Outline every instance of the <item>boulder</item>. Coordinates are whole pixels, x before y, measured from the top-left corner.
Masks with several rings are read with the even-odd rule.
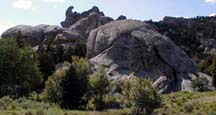
[[[121,15],[115,20],[123,20],[127,19],[127,17],[122,15]]]
[[[44,37],[43,44],[47,44],[46,45],[51,43],[55,38],[57,34],[59,34],[63,32],[63,30],[60,26],[54,25],[49,25],[41,24],[43,25],[34,26],[37,28],[41,29],[43,32],[44,33]]]
[[[93,71],[97,69],[102,65],[104,66],[107,74],[109,78],[117,82],[124,80],[128,76],[133,72],[136,76],[152,80],[153,82],[157,80],[162,76],[166,76],[167,80],[159,80],[166,85],[159,85],[161,89],[167,89],[160,93],[166,92],[177,91],[191,89],[191,85],[187,85],[187,88],[182,89],[182,82],[187,80],[191,81],[192,78],[188,75],[191,73],[196,73],[197,71],[196,64],[188,57],[184,51],[183,51],[177,46],[167,37],[162,35],[156,31],[149,25],[144,22],[140,21],[132,20],[122,20],[118,21],[115,21],[99,27],[91,32],[88,39],[87,46],[87,55]],[[170,88],[164,88],[168,86]]]
[[[21,34],[25,41],[32,46],[36,46],[42,44],[42,43],[47,44],[52,41],[53,41],[57,34],[62,33],[63,29],[60,27],[56,25],[50,25],[40,24],[42,25],[35,26],[23,25],[19,25],[11,28],[6,31],[2,34],[2,38],[16,38],[20,35],[17,34]]]
[[[89,14],[89,16],[85,18],[83,18],[78,21],[69,28],[70,31],[76,33],[78,32],[79,33],[85,38],[82,38],[86,40],[88,38],[89,34],[92,30],[96,28],[112,21],[113,21],[113,19],[109,17],[101,16],[97,13],[93,12],[94,13]]]
[[[20,25],[13,27],[7,30],[3,33],[1,37],[4,38],[18,38],[16,37],[20,35],[17,34],[21,34],[21,35],[24,39],[26,42],[27,43],[33,46],[35,46],[39,44],[44,40],[43,32],[44,31],[40,29],[32,26],[24,25]]]

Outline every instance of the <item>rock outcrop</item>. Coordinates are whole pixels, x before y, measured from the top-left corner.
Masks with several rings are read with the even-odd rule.
[[[102,12],[95,6],[91,9],[87,11],[85,11],[81,13],[73,12],[73,6],[72,6],[68,8],[66,12],[66,17],[65,21],[61,22],[62,27],[66,28],[65,29],[62,33],[57,36],[56,39],[81,39],[85,41],[87,41],[87,39],[89,35],[90,31],[96,28],[112,21],[114,21],[112,18],[104,16],[104,13]]]
[[[84,39],[82,40],[87,41],[87,39],[89,35],[89,34],[92,30],[96,28],[112,21],[113,21],[113,19],[109,17],[104,16],[100,16],[102,15],[96,12],[93,12],[91,13],[87,16],[86,17],[81,19],[77,21],[72,25],[63,31],[63,33],[58,35],[58,39],[60,36],[60,38],[65,39]]]
[[[163,91],[163,93],[172,91],[187,90],[191,90],[191,85],[184,82],[182,82],[186,80],[191,81],[190,73],[196,73],[197,71],[195,63],[177,46],[168,38],[162,35],[156,31],[150,26],[142,21],[128,20],[123,20],[110,23],[100,27],[92,31],[89,36],[87,46],[88,51],[87,55],[91,64],[93,69],[97,69],[99,66],[103,65],[106,69],[107,74],[115,81],[120,81],[126,78],[133,72],[136,76],[145,78],[153,81],[157,81],[161,76],[166,76],[166,80],[158,80],[163,82],[165,83],[160,83],[164,87],[160,87]],[[187,88],[181,88],[186,87]]]
[[[171,38],[174,42],[177,45],[186,52],[189,56],[194,58],[196,59],[195,61],[199,63],[203,58],[204,57],[208,57],[208,58],[213,56],[216,55],[216,17],[209,17],[199,16],[194,18],[189,18],[177,17],[179,18],[173,17],[164,17],[164,19],[158,22],[148,22],[150,23],[162,34]]]
[[[99,12],[101,11],[98,9],[99,8],[95,6],[91,9],[82,13],[77,13],[76,11],[74,12],[72,11],[74,7],[72,6],[70,6],[67,10],[65,14],[66,18],[65,17],[65,21],[61,22],[62,27],[67,28],[68,28],[78,21],[79,20],[83,18],[85,18],[89,16],[90,14],[94,12],[101,16],[104,16],[103,12]]]

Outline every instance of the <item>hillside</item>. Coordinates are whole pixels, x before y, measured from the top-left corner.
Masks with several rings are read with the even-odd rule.
[[[210,17],[198,16],[194,18],[187,18],[187,19],[182,17],[178,18],[172,17],[164,17],[164,19],[158,22],[148,21],[147,22],[151,24],[161,33],[169,37],[192,58],[198,63],[202,60],[205,59],[209,59],[213,56],[214,56],[216,52],[215,51],[216,45],[215,47],[216,37],[216,28],[215,30],[216,24],[216,17]]]

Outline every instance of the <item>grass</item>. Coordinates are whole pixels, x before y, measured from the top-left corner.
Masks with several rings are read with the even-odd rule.
[[[127,115],[129,113],[130,109],[110,109],[102,111],[82,111],[76,110],[68,111],[59,109],[51,108],[50,109],[41,111],[39,110],[30,109],[28,110],[8,110],[0,111],[0,115]]]
[[[212,91],[214,92],[205,92],[201,93],[197,92],[192,93],[190,92],[182,92],[174,93],[162,96],[163,104],[163,106],[155,111],[155,114],[163,113],[165,115],[216,115],[216,91]]]
[[[196,92],[192,93],[188,92],[180,92],[164,95],[162,95],[162,104],[161,108],[155,110],[154,114],[157,115],[210,115],[216,115],[216,91],[212,91],[214,92],[206,92],[202,93]],[[109,109],[102,111],[90,111],[68,110],[64,110],[57,106],[58,105],[49,104],[47,103],[34,101],[23,98],[15,100],[11,100],[10,98],[6,97],[0,99],[0,115],[127,115],[132,110],[128,109]]]

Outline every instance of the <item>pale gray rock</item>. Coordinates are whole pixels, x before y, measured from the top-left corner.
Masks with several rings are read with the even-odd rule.
[[[79,20],[71,26],[63,31],[63,33],[57,35],[54,41],[55,41],[55,43],[60,40],[63,41],[61,40],[68,42],[66,41],[74,42],[78,39],[80,39],[86,42],[90,32],[94,29],[105,24],[110,22],[114,20],[113,19],[109,17],[101,16],[97,13],[95,12],[91,13],[90,13],[88,17],[84,18],[83,18]]]
[[[102,17],[98,14],[94,12],[90,14],[89,15],[89,16],[85,18],[83,18],[78,21],[74,24],[67,30],[70,30],[72,32],[78,33],[77,32],[85,38],[82,39],[87,39],[89,35],[89,34],[92,30],[96,28],[112,21],[113,21],[113,19],[108,17],[102,16]]]
[[[215,89],[212,83],[212,77],[204,73],[200,72],[199,72],[195,74],[190,74],[191,77],[193,82],[194,81],[199,80],[199,82],[203,82],[200,84],[203,84],[202,88],[203,87],[204,90],[205,88],[205,91],[211,91]],[[196,89],[197,88],[193,89],[196,90]]]
[[[31,26],[25,25],[20,25],[13,27],[7,30],[3,33],[1,37],[4,38],[17,38],[18,34],[21,33],[21,34],[24,39],[26,43],[28,43],[33,46],[39,45],[44,39],[43,32],[41,29]]]
[[[191,85],[186,85],[191,83],[187,81],[191,81],[191,77],[187,74],[197,72],[196,64],[177,46],[168,38],[162,35],[156,31],[150,26],[142,21],[130,20],[121,20],[106,24],[92,31],[89,36],[87,44],[87,54],[88,58],[93,70],[95,70],[102,65],[106,68],[107,75],[112,79],[117,82],[122,80],[127,76],[133,72],[136,76],[141,77],[152,80],[153,82],[157,80],[162,76],[166,76],[168,82],[161,89],[167,89],[160,93],[166,92],[183,90],[183,87],[186,91],[191,89]],[[164,88],[168,86],[170,88]]]
[[[21,34],[26,43],[30,44],[32,46],[36,46],[42,44],[42,43],[47,44],[53,41],[55,38],[57,34],[62,33],[63,29],[60,27],[56,25],[50,25],[40,24],[42,25],[35,26],[23,25],[19,25],[11,28],[7,30],[2,34],[2,38],[17,38],[19,33],[20,34]]]
[[[170,85],[171,81],[165,76],[160,76],[155,82],[154,80],[153,87],[157,88],[159,93],[166,93],[167,90],[168,92],[170,87],[171,89]]]
[[[44,37],[43,44],[47,45],[52,43],[55,38],[57,34],[59,34],[63,32],[63,28],[59,27],[61,26],[53,25],[49,25],[41,24],[43,25],[34,26],[37,28],[41,29],[43,31],[44,35]]]

